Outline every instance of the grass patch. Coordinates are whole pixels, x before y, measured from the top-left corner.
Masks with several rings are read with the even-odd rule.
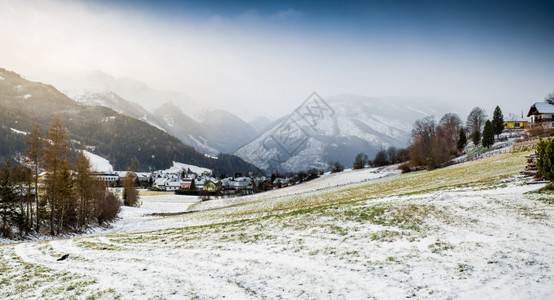
[[[430,214],[434,207],[430,205],[418,205],[410,203],[397,203],[393,204],[387,203],[353,208],[345,211],[344,216],[346,221],[360,222],[363,223],[369,222],[377,225],[397,227],[397,228],[409,230],[420,231],[424,222],[424,219]]]
[[[370,239],[370,240],[375,241],[385,241],[390,242],[394,241],[396,237],[400,235],[400,232],[396,231],[386,230],[381,230],[383,231],[378,231],[371,234]]]

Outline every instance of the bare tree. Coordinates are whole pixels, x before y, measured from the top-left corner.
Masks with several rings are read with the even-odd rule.
[[[485,110],[479,107],[475,107],[469,114],[466,123],[466,127],[468,132],[472,137],[477,131],[480,134],[484,127],[487,117]]]
[[[441,132],[441,139],[442,143],[445,143],[445,148],[449,155],[456,155],[457,151],[457,140],[458,142],[460,128],[462,127],[462,122],[458,115],[453,113],[447,113],[440,119],[438,127]]]
[[[410,148],[410,158],[413,165],[418,166],[426,166],[430,158],[431,152],[432,143],[434,138],[436,127],[435,120],[433,116],[429,116],[422,119],[416,121],[412,130],[412,145]]]
[[[68,169],[68,164],[67,155],[69,151],[69,147],[65,140],[67,136],[67,132],[65,128],[59,112],[54,120],[50,125],[48,132],[48,137],[49,141],[44,145],[44,167],[48,173],[46,183],[46,190],[50,208],[50,234],[56,235],[54,218],[58,203],[57,204],[58,195],[64,192],[57,190],[61,187],[59,180],[63,170]]]
[[[34,186],[34,197],[36,216],[36,221],[35,230],[38,232],[40,229],[40,214],[39,209],[38,186],[38,177],[40,168],[39,163],[41,160],[42,156],[41,154],[42,148],[40,136],[40,127],[38,121],[29,135],[29,139],[26,143],[30,146],[27,151],[27,157],[29,165],[31,166]],[[33,224],[33,212],[31,207],[30,223]]]
[[[545,97],[545,101],[551,104],[554,104],[554,91],[552,92]]]
[[[364,168],[368,161],[369,160],[367,155],[363,153],[358,153],[353,164],[353,169],[360,169]]]
[[[131,160],[131,163],[127,170],[127,173],[123,181],[123,189],[124,187],[123,196],[124,206],[133,206],[137,207],[140,206],[139,198],[138,193],[135,187],[135,176],[136,178],[134,160]]]

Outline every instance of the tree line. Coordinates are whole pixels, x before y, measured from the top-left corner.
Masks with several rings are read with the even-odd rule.
[[[67,131],[59,113],[50,125],[45,136],[41,138],[41,128],[37,122],[33,129],[27,136],[27,143],[28,147],[20,164],[13,164],[9,161],[5,162],[0,170],[0,227],[2,236],[11,238],[15,237],[17,232],[19,237],[23,237],[31,233],[47,233],[54,235],[66,232],[75,232],[82,231],[94,224],[100,225],[115,219],[120,209],[120,201],[117,196],[108,191],[103,181],[94,175],[89,161],[83,151],[85,147],[83,143],[81,150],[72,156],[67,139]]]
[[[400,168],[405,172],[415,168],[425,168],[430,170],[448,165],[454,158],[462,154],[470,140],[477,148],[480,144],[485,148],[490,148],[495,142],[495,136],[499,136],[504,129],[503,113],[498,105],[494,111],[492,120],[488,120],[485,110],[479,107],[472,108],[464,125],[458,114],[448,113],[442,116],[437,123],[433,115],[426,117],[415,122],[411,133],[411,143],[406,149],[399,149],[395,147],[384,148],[377,152],[372,161],[365,153],[360,153],[354,158],[353,169],[361,169],[367,165],[375,167],[405,162]],[[335,165],[331,165],[332,170],[343,170]]]

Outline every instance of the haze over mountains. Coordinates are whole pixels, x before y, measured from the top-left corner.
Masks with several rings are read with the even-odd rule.
[[[108,159],[115,169],[124,170],[133,159],[139,172],[166,168],[176,161],[201,166],[215,170],[219,174],[238,172],[259,171],[254,167],[233,155],[220,155],[218,159],[209,158],[192,147],[184,144],[172,135],[144,120],[135,117],[145,112],[134,104],[126,101],[112,93],[104,93],[102,99],[96,98],[97,102],[104,105],[83,105],[71,99],[50,85],[26,80],[16,73],[0,68],[0,157],[16,160],[20,160],[19,155],[26,149],[24,132],[29,132],[36,121],[40,123],[44,134],[48,125],[57,113],[61,113],[63,119],[68,130],[68,138],[71,142],[71,148],[78,149],[83,142],[96,154]],[[124,114],[116,112],[126,107]],[[114,106],[115,110],[106,106]]]
[[[409,143],[411,128],[414,121],[429,115],[439,116],[449,109],[442,105],[427,105],[408,97],[375,98],[344,94],[323,99],[315,94],[290,114],[274,123],[272,127],[261,134],[254,140],[237,150],[234,154],[262,169],[281,172],[307,170],[311,168],[326,169],[330,162],[338,161],[350,167],[357,153],[366,153],[371,159],[380,150],[391,146],[398,147],[406,147]]]
[[[116,134],[129,135],[124,131],[133,131],[136,145],[153,143],[152,136],[177,138],[180,142],[196,149],[195,159],[184,162],[217,169],[213,161],[205,161],[202,154],[232,153],[255,166],[265,171],[298,171],[312,168],[327,169],[329,162],[338,161],[349,167],[357,153],[364,152],[371,158],[381,149],[391,146],[406,147],[409,141],[411,128],[414,121],[428,115],[434,115],[438,118],[452,108],[436,103],[426,103],[420,99],[401,97],[374,98],[345,94],[329,97],[324,99],[315,93],[290,114],[272,122],[263,116],[258,116],[249,124],[230,112],[205,104],[196,103],[181,93],[157,91],[138,81],[131,79],[117,79],[100,72],[93,72],[91,77],[94,81],[102,83],[102,88],[65,91],[69,98],[59,92],[53,87],[26,81],[14,73],[3,70],[4,77],[10,77],[9,84],[4,86],[4,95],[12,95],[6,92],[21,89],[15,97],[22,97],[28,94],[29,99],[11,107],[24,112],[29,110],[28,119],[37,114],[44,124],[59,110],[68,115],[81,114],[80,122],[89,123],[100,122],[99,129],[114,131],[113,126],[108,128],[100,120],[123,119],[134,124],[135,130],[121,125]],[[89,145],[98,147],[98,154],[113,161],[115,168],[122,168],[128,161],[124,153],[111,153],[116,145],[115,140],[110,147],[102,147],[106,143],[91,139],[83,130],[72,130],[74,140],[83,140]],[[152,168],[159,165],[160,158],[143,158],[141,168]],[[55,103],[48,104],[38,93],[48,86]],[[37,111],[36,106],[45,105],[48,109]],[[25,130],[31,122],[27,119],[26,126],[14,129]],[[184,100],[191,106],[176,105]],[[30,91],[20,86],[35,86]],[[250,169],[245,164],[239,163],[242,169]],[[68,127],[75,128],[70,120]],[[235,171],[226,167],[225,172]],[[130,150],[133,157],[138,156]]]

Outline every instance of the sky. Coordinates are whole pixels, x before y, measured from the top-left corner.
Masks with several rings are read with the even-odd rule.
[[[0,66],[23,75],[27,79],[52,84],[62,90],[87,87],[86,73],[99,70],[116,78],[132,78],[143,82],[153,89],[178,91],[207,106],[226,109],[249,121],[259,115],[276,118],[293,110],[314,91],[325,98],[341,94],[353,94],[371,97],[411,96],[414,101],[438,101],[456,105],[463,120],[473,106],[481,106],[491,115],[496,105],[500,105],[506,116],[510,112],[519,114],[554,90],[554,3],[550,1],[294,1],[235,1],[25,0],[0,0]]]

